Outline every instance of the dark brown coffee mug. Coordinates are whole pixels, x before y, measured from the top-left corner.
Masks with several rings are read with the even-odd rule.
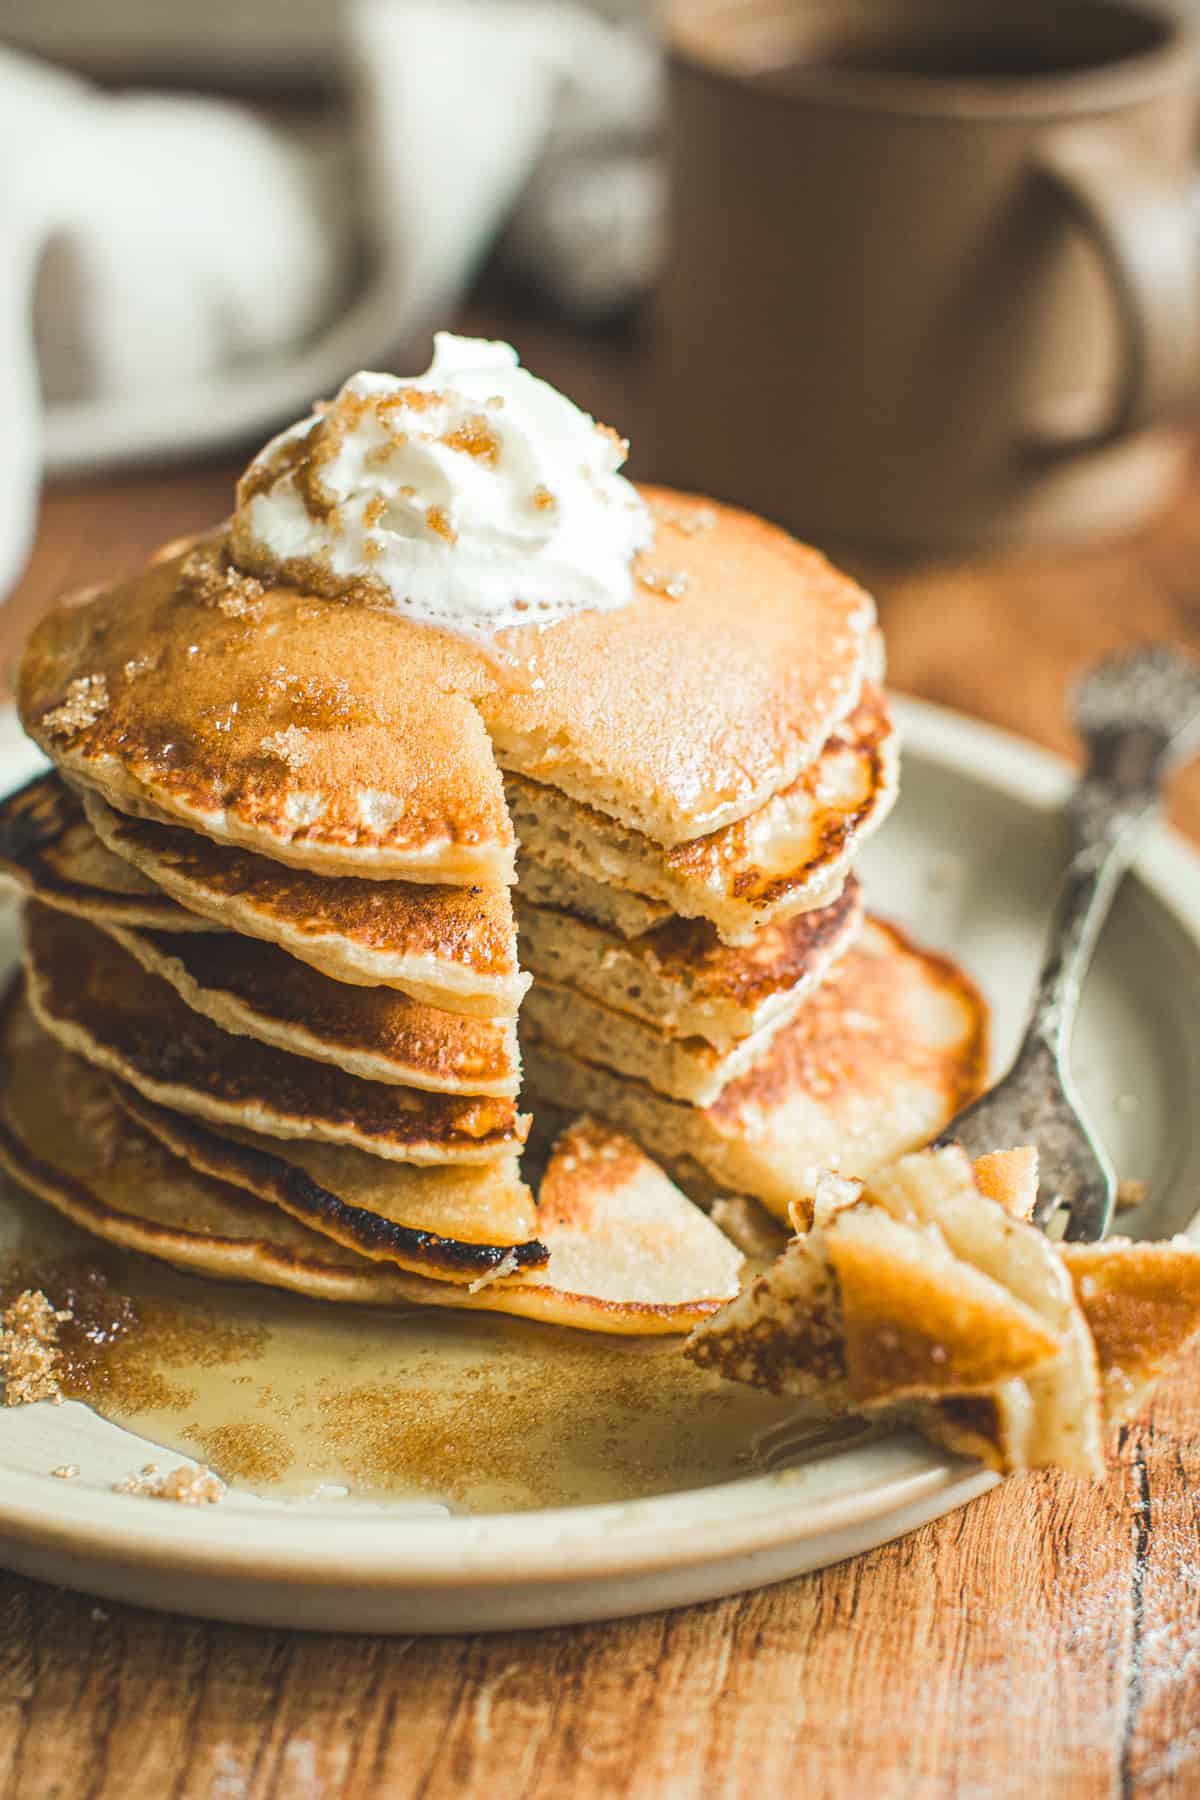
[[[1196,37],[1190,24],[1157,0],[725,0],[677,0],[668,16],[672,196],[669,265],[662,285],[652,446],[656,476],[747,504],[812,537],[922,549],[1040,541],[1127,529],[1161,503],[1177,480],[1186,446],[1178,420],[1195,391],[1200,349],[1200,265],[1195,218]]]

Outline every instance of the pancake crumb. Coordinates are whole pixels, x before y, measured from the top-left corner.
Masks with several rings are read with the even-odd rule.
[[[138,1474],[129,1476],[114,1484],[112,1491],[165,1500],[184,1505],[218,1504],[228,1492],[224,1483],[207,1465],[191,1466],[184,1464],[165,1474],[160,1473],[156,1464],[148,1463]]]
[[[305,766],[312,757],[312,745],[310,736],[306,728],[290,725],[261,739],[261,748],[266,754],[276,757],[293,770]]]
[[[692,537],[714,528],[717,522],[717,516],[714,508],[703,506],[684,509],[659,502],[652,504],[651,509],[656,520],[687,537]]]
[[[109,691],[106,677],[102,674],[91,674],[71,680],[62,703],[43,714],[41,722],[43,730],[53,737],[71,738],[92,726],[109,705]]]
[[[0,1374],[4,1382],[3,1403],[8,1407],[47,1400],[61,1405],[63,1397],[60,1385],[59,1325],[71,1319],[70,1310],[56,1310],[41,1290],[26,1289],[0,1314]]]
[[[1131,1210],[1141,1206],[1147,1198],[1148,1186],[1144,1180],[1128,1178],[1119,1182],[1116,1195],[1116,1206],[1118,1210]]]
[[[497,1281],[503,1279],[517,1271],[518,1263],[515,1251],[510,1249],[494,1266],[468,1285],[467,1293],[474,1294],[486,1288]]]
[[[645,570],[639,571],[637,579],[640,585],[650,591],[671,599],[682,599],[686,594],[689,584],[689,576],[685,570]]]
[[[79,1465],[65,1464],[54,1468],[51,1472],[52,1476],[60,1479],[69,1480],[77,1478],[80,1473]]]
[[[262,616],[265,584],[259,579],[242,571],[231,561],[227,545],[222,542],[207,542],[196,549],[185,559],[180,572],[180,586],[201,603],[214,608],[230,619],[255,621]]]

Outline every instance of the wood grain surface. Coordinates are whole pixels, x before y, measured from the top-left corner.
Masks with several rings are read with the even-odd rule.
[[[651,1796],[898,1800],[927,1796],[1011,1800],[1045,1796],[1200,1797],[1200,1354],[1163,1389],[1151,1414],[1123,1433],[1102,1486],[1043,1476],[1013,1480],[963,1511],[846,1565],[744,1597],[641,1620],[537,1633],[433,1640],[338,1639],[207,1625],[118,1608],[0,1575],[0,1794],[20,1800],[186,1796],[323,1800],[326,1796],[451,1797]],[[1138,638],[1165,636],[1200,649],[1200,467],[1187,493],[1151,531],[1123,545],[1004,563],[871,572],[883,606],[895,683],[1067,750],[1062,698],[1069,673],[1099,652]],[[226,512],[236,461],[182,471],[109,479],[49,494],[28,578],[0,621],[0,659],[9,664],[28,620],[63,590],[133,567],[153,545]],[[642,352],[634,341],[573,338],[484,310],[466,328],[516,336],[532,366],[616,425],[636,433]],[[1179,782],[1172,808],[1183,827],[1200,837],[1200,775]]]

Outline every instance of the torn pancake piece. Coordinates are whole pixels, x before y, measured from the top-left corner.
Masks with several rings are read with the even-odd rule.
[[[1105,1426],[1120,1425],[1143,1409],[1159,1379],[1200,1330],[1200,1248],[1186,1238],[1146,1243],[1113,1237],[1098,1244],[1061,1244],[1059,1252],[1096,1348],[1101,1374],[1101,1395]]]
[[[293,957],[350,986],[392,986],[419,1002],[482,1017],[512,1017],[529,982],[519,971],[511,897],[508,888],[436,886],[320,876],[284,868],[265,857],[219,845],[179,827],[122,815],[91,793],[84,798],[87,818],[103,844],[183,907],[222,929],[275,944]]]
[[[68,1048],[158,1103],[226,1126],[265,1131],[268,1135],[353,1145],[385,1159],[415,1163],[482,1162],[507,1156],[523,1141],[527,1125],[509,1100],[435,1093],[365,1081],[243,1037],[230,1036],[186,1005],[167,983],[149,974],[108,933],[33,903],[25,915],[29,1002],[43,1027]]]
[[[211,922],[178,906],[132,865],[104,848],[86,818],[79,798],[52,772],[47,772],[0,801],[0,872],[26,894],[48,905],[101,924],[116,924],[165,931],[204,933],[213,929]]]
[[[1200,1249],[1186,1240],[1144,1245],[1118,1239],[1095,1245],[1054,1244],[1020,1216],[1029,1205],[1030,1150],[987,1158],[978,1173],[956,1147],[911,1154],[829,1207],[818,1204],[812,1228],[797,1239],[716,1318],[693,1334],[685,1350],[694,1360],[734,1378],[797,1396],[806,1411],[816,1415],[862,1410],[910,1423],[947,1448],[980,1458],[1004,1473],[1049,1466],[1098,1477],[1103,1471],[1100,1428],[1122,1422],[1142,1405],[1161,1372],[1200,1329]],[[1000,1340],[975,1318],[960,1365],[960,1325],[985,1294],[1001,1297],[1017,1330]]]

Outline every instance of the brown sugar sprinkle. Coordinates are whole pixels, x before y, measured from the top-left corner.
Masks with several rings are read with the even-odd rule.
[[[63,1397],[60,1386],[61,1361],[58,1346],[59,1326],[72,1318],[69,1310],[56,1310],[43,1291],[26,1289],[11,1302],[0,1316],[0,1374],[4,1382],[3,1402],[7,1407],[50,1400],[59,1405]]]
[[[109,691],[106,677],[102,674],[91,674],[71,680],[62,703],[43,714],[41,723],[44,730],[53,737],[71,738],[94,724],[109,704]]]
[[[653,592],[675,600],[682,599],[686,594],[690,578],[685,570],[645,570],[638,573],[639,584]]]
[[[718,516],[713,508],[704,506],[684,509],[656,502],[652,507],[653,514],[658,522],[671,528],[688,537],[696,536],[715,527]]]
[[[368,528],[372,528],[378,524],[386,511],[387,501],[383,494],[376,494],[367,501],[363,510],[364,523]]]
[[[169,1501],[190,1506],[220,1503],[227,1491],[224,1483],[206,1464],[195,1467],[181,1465],[164,1475],[153,1463],[146,1465],[138,1474],[129,1476],[114,1484],[113,1491]]]
[[[450,544],[457,542],[457,534],[444,507],[435,504],[427,508],[426,521],[430,529]]]
[[[265,584],[257,578],[245,573],[234,565],[224,542],[210,542],[200,546],[187,557],[180,570],[180,587],[202,604],[215,608],[229,619],[255,621],[262,616]]]
[[[59,1479],[68,1480],[77,1478],[80,1473],[79,1465],[68,1464],[58,1466],[51,1471],[52,1476]]]
[[[495,467],[499,456],[500,442],[488,421],[482,414],[475,414],[468,417],[464,423],[453,430],[443,434],[441,441],[449,448],[471,456],[481,461],[488,467]]]
[[[300,769],[310,760],[313,752],[310,736],[306,729],[292,725],[261,739],[261,748],[263,752],[284,762],[290,769]]]
[[[372,405],[381,423],[387,423],[387,414],[395,410],[406,410],[419,413],[432,409],[444,408],[449,405],[449,398],[445,392],[438,390],[427,390],[406,386],[395,393],[372,397],[366,404]]]
[[[558,505],[557,497],[544,485],[540,484],[533,489],[531,496],[531,503],[536,510],[543,511],[551,511],[556,509]]]

